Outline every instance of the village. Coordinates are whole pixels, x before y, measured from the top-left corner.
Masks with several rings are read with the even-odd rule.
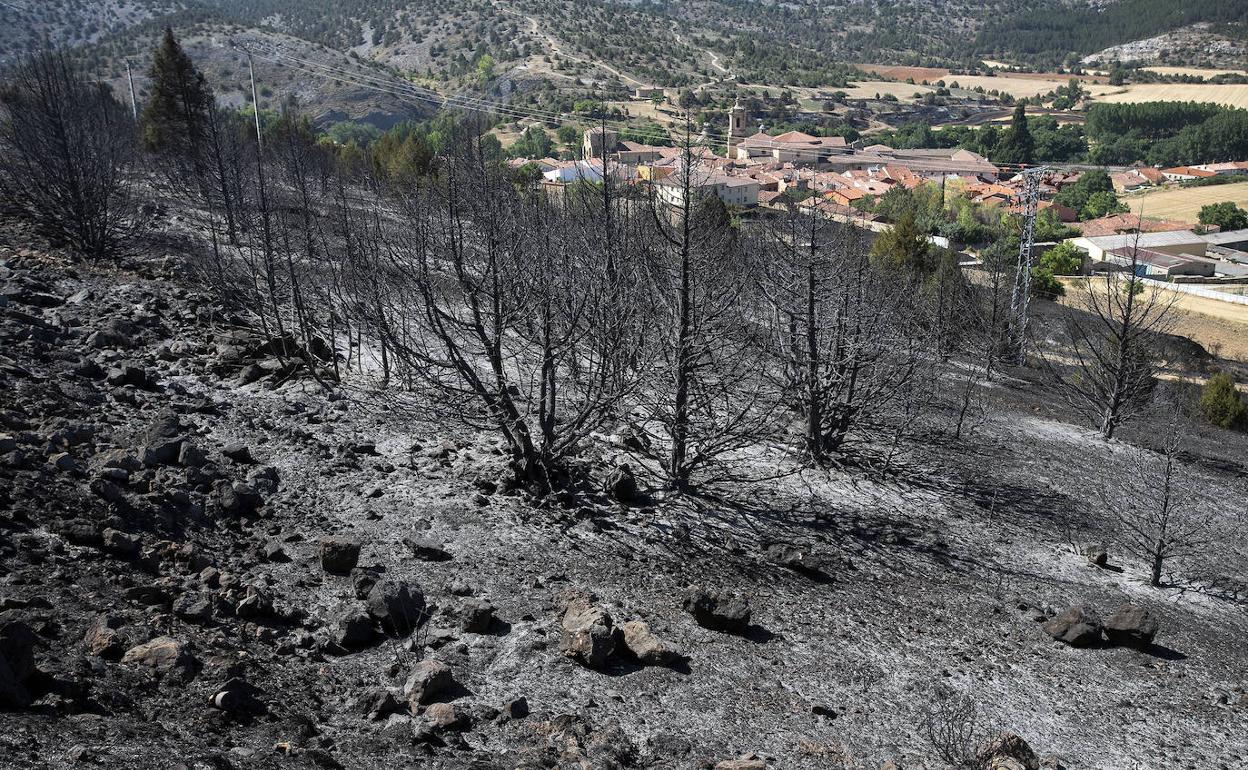
[[[652,189],[656,200],[679,207],[685,182],[680,171],[689,157],[697,166],[687,181],[695,195],[714,196],[742,215],[764,217],[796,206],[798,210],[879,232],[892,228],[886,216],[875,211],[877,202],[891,191],[936,186],[943,201],[963,199],[989,216],[1026,214],[1024,166],[994,164],[982,155],[965,149],[898,149],[863,138],[853,143],[840,136],[820,137],[794,130],[771,136],[761,125],[751,134],[747,112],[738,101],[729,114],[727,135],[718,138],[704,128],[690,151],[678,146],[652,145],[621,139],[618,131],[606,125],[585,129],[578,159],[515,158],[512,167],[537,166],[543,187],[551,196],[559,196],[568,185],[602,182],[607,174],[615,183]],[[1058,225],[1083,258],[1080,274],[1134,267],[1144,277],[1181,284],[1195,282],[1222,284],[1248,282],[1248,228],[1220,232],[1220,227],[1120,211],[1090,218],[1062,202],[1060,193],[1088,173],[1101,170],[1072,164],[1045,168],[1039,180],[1036,209]],[[1104,170],[1116,195],[1128,197],[1148,191],[1178,190],[1190,184],[1248,180],[1248,160],[1162,168],[1140,164]],[[962,252],[964,265],[977,262],[977,246],[934,234],[928,236],[933,245]],[[1040,239],[1033,245],[1033,260],[1061,242]],[[1245,298],[1229,294],[1216,297],[1242,303]]]

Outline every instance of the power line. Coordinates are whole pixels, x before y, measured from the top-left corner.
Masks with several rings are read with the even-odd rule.
[[[342,67],[292,54],[275,45],[258,46],[263,57],[276,62],[283,62],[298,71],[392,96],[402,101],[416,100],[422,104],[447,109],[460,109],[520,119],[528,119],[543,122],[562,122],[573,118],[568,113],[505,105],[496,101],[460,94],[445,97],[434,91],[416,85],[397,76],[381,77],[367,73],[353,72]],[[803,160],[817,161],[848,155],[841,148],[795,148],[789,144],[768,140],[753,142],[754,146],[766,150],[786,150],[794,152]],[[661,133],[631,126],[625,122],[613,119],[599,119],[597,124],[620,132],[660,141],[671,140],[665,129]],[[990,164],[999,172],[1023,173],[1030,169],[1051,167],[1022,163]],[[725,144],[730,137],[729,131],[708,130],[704,127],[699,136],[717,144]],[[896,165],[905,165],[906,159],[895,159]],[[889,158],[881,156],[883,163],[888,164]],[[231,40],[236,47],[247,49]]]

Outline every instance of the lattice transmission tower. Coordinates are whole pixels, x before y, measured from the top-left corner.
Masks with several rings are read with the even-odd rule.
[[[1020,239],[1018,262],[1011,301],[1011,312],[1009,336],[1009,355],[1017,365],[1024,364],[1026,355],[1026,336],[1033,262],[1034,234],[1039,198],[1039,185],[1046,168],[1041,167],[1027,168],[1023,173],[1022,209],[1023,213],[1022,231]]]

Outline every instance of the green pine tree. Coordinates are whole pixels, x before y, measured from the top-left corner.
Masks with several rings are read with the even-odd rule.
[[[206,131],[207,113],[214,103],[212,90],[183,49],[171,30],[167,28],[162,42],[155,51],[149,75],[151,96],[141,115],[141,134],[144,144],[151,150],[190,154],[195,152]]]
[[[1034,140],[1030,132],[1024,104],[1019,104],[1014,111],[1009,128],[1004,132],[995,149],[994,161],[1003,164],[1032,164],[1034,153]]]

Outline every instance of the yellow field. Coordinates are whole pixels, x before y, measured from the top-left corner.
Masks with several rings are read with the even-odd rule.
[[[1248,75],[1248,71],[1243,70],[1223,69],[1208,69],[1192,67],[1158,66],[1149,66],[1142,69],[1158,73],[1164,75],[1185,75],[1209,78],[1224,74],[1233,74]]]
[[[1143,215],[1148,217],[1170,219],[1193,223],[1197,223],[1199,209],[1204,205],[1225,201],[1231,201],[1244,208],[1248,208],[1248,181],[1202,187],[1165,189],[1124,197],[1123,201],[1131,207],[1132,212]]]
[[[1154,101],[1186,101],[1211,102],[1234,107],[1248,108],[1248,84],[1226,84],[1222,85],[1200,84],[1134,84],[1099,97],[1097,101],[1109,103],[1128,103]]]
[[[947,86],[957,83],[959,87],[968,90],[980,86],[986,91],[996,91],[1009,94],[1016,98],[1031,97],[1049,93],[1068,84],[1069,79],[1060,79],[974,76],[970,75],[947,75],[943,79]],[[875,94],[892,94],[903,101],[911,98],[914,94],[935,91],[934,87],[897,82],[875,81],[860,81],[844,91],[852,98],[873,98]],[[1121,91],[1122,88],[1083,81],[1083,88],[1095,97]]]
[[[919,85],[914,85],[902,82],[878,81],[862,81],[844,89],[827,89],[831,90],[843,90],[849,98],[858,99],[873,99],[877,93],[881,96],[890,94],[903,101],[910,99],[916,93],[923,93],[935,91],[935,88]]]

